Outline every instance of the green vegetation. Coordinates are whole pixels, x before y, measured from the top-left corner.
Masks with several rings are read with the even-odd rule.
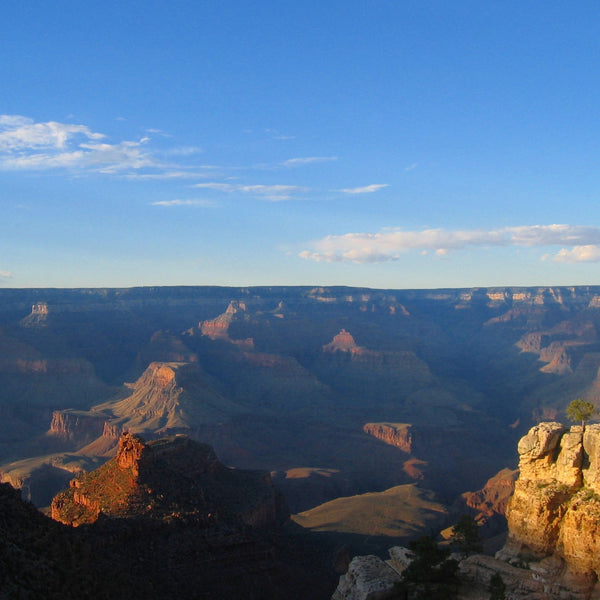
[[[475,521],[471,515],[465,514],[459,520],[457,524],[453,527],[451,541],[452,547],[462,554],[465,557],[473,553],[483,552],[483,547],[479,533],[479,526]]]
[[[585,424],[596,412],[596,408],[593,403],[580,399],[573,400],[566,409],[567,417],[574,422],[581,421],[582,429],[585,432]]]

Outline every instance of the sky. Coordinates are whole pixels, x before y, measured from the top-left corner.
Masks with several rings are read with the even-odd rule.
[[[378,288],[418,288],[587,285],[600,284],[600,3],[594,1],[522,0],[310,0],[298,1],[56,0],[49,2],[3,0],[0,4],[0,287],[115,287],[153,285],[343,285]]]

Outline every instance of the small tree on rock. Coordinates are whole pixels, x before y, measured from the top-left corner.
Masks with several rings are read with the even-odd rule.
[[[398,586],[398,590],[404,597],[413,600],[449,600],[456,597],[460,582],[458,578],[458,561],[449,558],[450,550],[446,548],[440,548],[436,542],[429,536],[423,536],[418,539],[410,542],[409,547],[412,557],[412,561],[402,574],[403,579]]]
[[[567,416],[571,421],[576,422],[581,421],[582,431],[585,431],[585,424],[587,420],[589,420],[596,411],[594,404],[580,398],[572,401],[566,409]]]
[[[470,554],[483,552],[483,547],[479,533],[479,526],[470,514],[464,514],[453,528],[451,540],[452,546],[465,557]]]

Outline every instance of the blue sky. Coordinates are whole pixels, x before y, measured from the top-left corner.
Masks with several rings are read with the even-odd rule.
[[[4,0],[0,14],[0,287],[180,285],[347,285],[386,288],[424,288],[517,285],[600,284],[600,6],[597,2],[370,0],[223,2],[134,0],[28,2]]]

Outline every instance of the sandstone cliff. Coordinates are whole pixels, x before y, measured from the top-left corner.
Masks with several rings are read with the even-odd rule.
[[[547,577],[558,585],[563,585],[585,597],[593,589],[600,588],[597,583],[600,572],[600,456],[600,425],[589,425],[583,433],[579,425],[568,429],[559,423],[551,422],[537,425],[519,442],[520,472],[513,497],[508,507],[509,539],[500,556],[504,559],[537,562],[552,557],[554,567]]]

